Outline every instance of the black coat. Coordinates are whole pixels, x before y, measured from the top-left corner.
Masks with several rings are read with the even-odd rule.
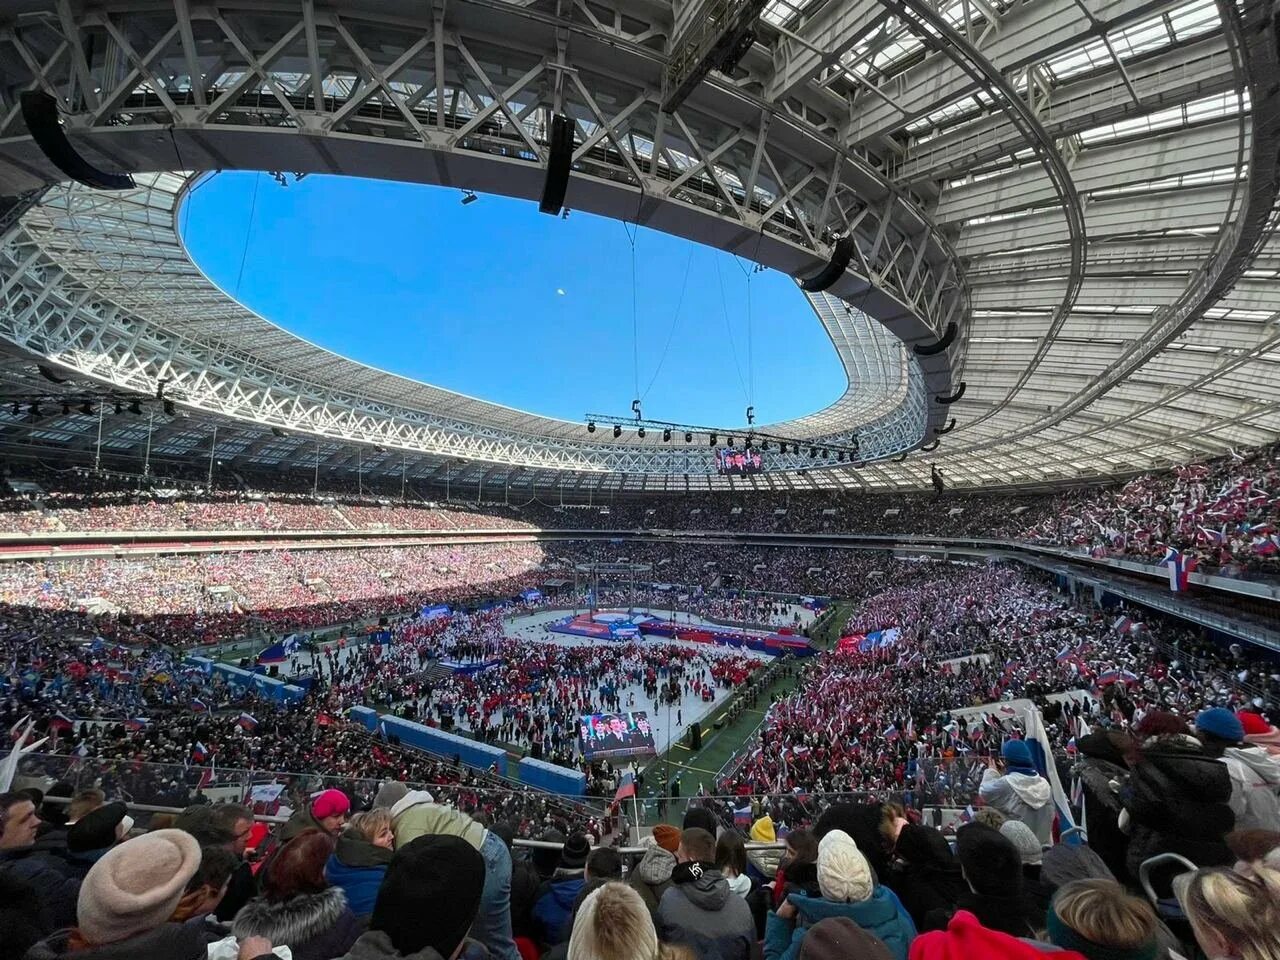
[[[1121,791],[1127,781],[1129,772],[1121,748],[1121,737],[1110,732],[1099,731],[1080,738],[1078,745],[1081,758],[1073,770],[1074,775],[1080,779],[1083,790],[1083,806],[1088,828],[1088,842],[1117,878],[1126,878],[1126,858],[1128,839],[1118,826],[1118,819],[1122,810]]]
[[[50,921],[38,894],[32,885],[0,869],[0,960],[21,960],[29,948],[57,928]]]
[[[155,929],[120,942],[73,952],[68,949],[69,930],[61,931],[35,945],[27,954],[27,960],[55,960],[66,956],[74,960],[203,960],[207,955],[208,938],[201,925],[167,923]]]
[[[909,824],[902,829],[895,850],[897,857],[884,882],[895,892],[918,928],[923,928],[927,915],[936,910],[950,912],[968,888],[959,866],[945,838],[938,830],[920,825]]]
[[[80,880],[66,875],[55,860],[29,847],[0,852],[0,871],[13,879],[33,887],[43,906],[50,929],[73,925],[76,921],[76,911]]]
[[[1198,741],[1188,735],[1149,739],[1142,747],[1141,759],[1135,764],[1121,799],[1130,819],[1130,840],[1126,861],[1129,874],[1135,878],[1143,861],[1160,853],[1177,853],[1201,867],[1230,864],[1234,859],[1223,838],[1234,827],[1234,816],[1229,805],[1232,788],[1228,768],[1220,761],[1205,754]]]

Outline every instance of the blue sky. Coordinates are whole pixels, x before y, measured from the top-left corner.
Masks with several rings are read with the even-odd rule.
[[[182,226],[193,258],[217,284],[263,316],[317,344],[377,367],[536,413],[580,421],[587,412],[627,414],[638,383],[647,417],[718,426],[742,424],[749,391],[760,423],[806,414],[836,399],[846,385],[828,337],[791,279],[772,271],[750,274],[751,265],[713,249],[643,229],[635,241],[635,285],[632,281],[632,245],[622,224],[575,211],[567,221],[541,214],[533,203],[486,195],[464,207],[456,190],[347,178],[311,176],[282,188],[268,174],[226,173],[205,180],[182,212]]]

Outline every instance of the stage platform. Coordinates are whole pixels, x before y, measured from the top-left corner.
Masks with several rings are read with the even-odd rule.
[[[619,610],[602,610],[591,613],[584,613],[557,619],[547,626],[551,632],[568,635],[623,642],[639,639],[646,636],[712,644],[752,650],[779,657],[786,653],[804,657],[816,652],[806,637],[782,633],[755,633],[707,624],[690,625],[677,623],[642,612],[631,612]]]

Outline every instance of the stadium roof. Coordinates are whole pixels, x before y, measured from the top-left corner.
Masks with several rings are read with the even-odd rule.
[[[458,462],[487,484],[632,491],[922,487],[935,461],[953,485],[1030,484],[1130,472],[1273,439],[1280,396],[1276,274],[1277,48],[1261,5],[1140,0],[768,0],[753,44],[731,75],[714,72],[672,113],[661,112],[662,75],[678,16],[667,3],[468,0],[412,15],[382,0],[191,5],[122,0],[103,6],[22,4],[0,36],[0,193],[27,196],[12,206],[0,251],[0,328],[16,383],[41,359],[78,381],[152,395],[162,378],[187,415],[160,425],[165,449],[209,450],[213,425],[257,456],[308,466],[323,455],[432,476]],[[850,377],[847,394],[815,415],[764,429],[813,444],[859,439],[866,465],[822,464],[801,453],[769,457],[769,471],[752,477],[716,477],[705,445],[608,435],[398,378],[311,346],[234,303],[192,265],[174,229],[182,197],[203,171],[235,167],[377,176],[538,197],[544,176],[550,115],[558,111],[576,121],[570,204],[727,248],[798,277],[818,272],[843,234],[855,241],[851,263],[830,290],[809,296]],[[107,193],[68,183],[26,132],[18,94],[34,86],[58,96],[63,132],[92,165],[136,174],[134,190]],[[99,418],[4,414],[0,432],[11,447],[84,446]],[[106,442],[142,444],[136,421],[108,415]]]

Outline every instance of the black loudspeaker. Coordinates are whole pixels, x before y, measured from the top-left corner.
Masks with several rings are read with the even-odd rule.
[[[952,417],[944,428],[934,428],[934,434],[940,436],[950,432],[956,427],[956,418]]]
[[[541,742],[534,741],[530,747],[530,756],[535,760],[541,760],[543,751]]]
[[[701,749],[702,741],[702,732],[700,722],[694,722],[689,729],[690,749],[697,750]]]
[[[957,390],[951,395],[947,397],[940,396],[936,397],[937,402],[942,405],[948,405],[959,401],[965,395],[967,383],[963,381],[958,386]]]
[[[557,216],[563,207],[569,178],[573,151],[573,124],[567,116],[557,113],[552,119],[549,141],[549,153],[547,170],[539,207],[541,212]]]
[[[279,664],[273,664],[269,666],[268,672],[268,676],[272,678],[277,678],[279,675]]]
[[[833,249],[830,261],[814,276],[800,280],[799,284],[802,290],[809,292],[821,292],[834,285],[848,267],[854,251],[854,241],[851,235],[838,239]]]
[[[913,350],[917,356],[931,356],[944,352],[954,340],[957,333],[957,325],[953,320],[948,325],[939,341],[929,345],[914,345]]]
[[[68,177],[92,188],[106,190],[120,190],[133,188],[135,184],[130,175],[109,173],[95,167],[79,154],[67,138],[59,121],[57,99],[42,91],[26,91],[21,94],[21,109],[24,120],[36,144],[54,165]]]

